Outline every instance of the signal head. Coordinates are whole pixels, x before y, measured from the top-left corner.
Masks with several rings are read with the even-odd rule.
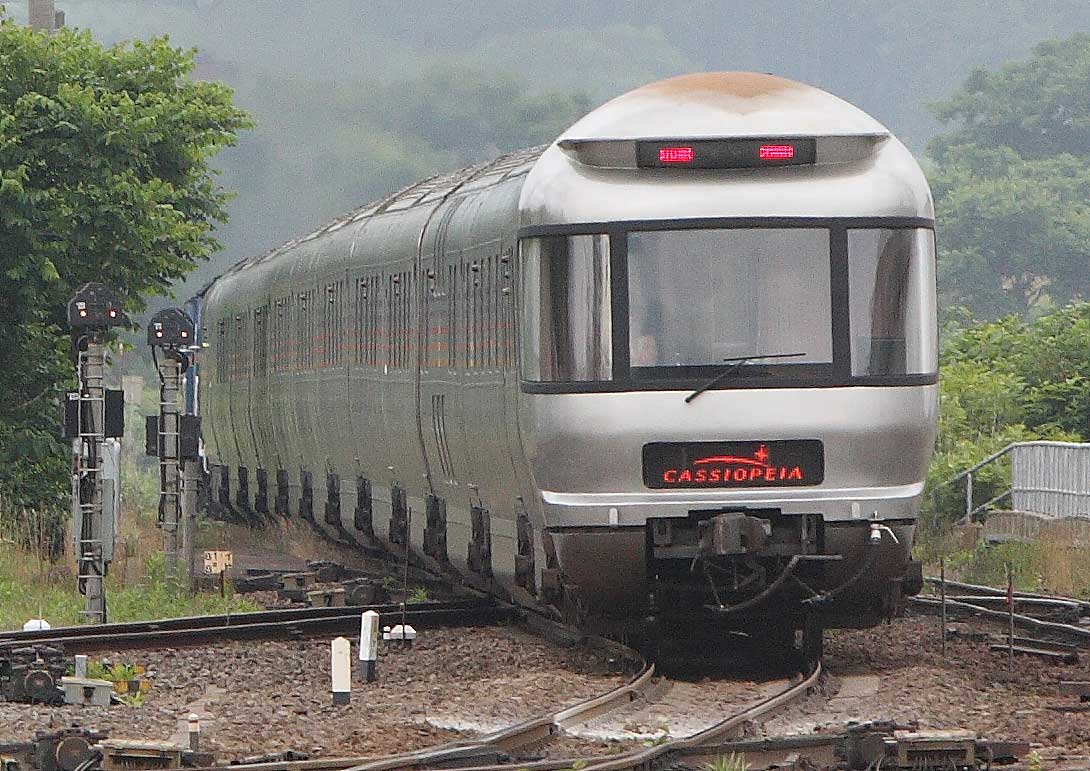
[[[91,282],[80,287],[68,304],[67,313],[69,325],[74,329],[103,329],[128,324],[128,319],[123,310],[121,298],[117,292],[102,284]]]
[[[180,308],[169,308],[156,313],[148,323],[148,345],[168,349],[183,349],[195,345],[195,331],[193,322],[187,314]]]

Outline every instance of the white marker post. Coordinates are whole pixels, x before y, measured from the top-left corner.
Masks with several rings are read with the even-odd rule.
[[[74,658],[74,676],[78,678],[87,678],[88,666],[88,656],[84,654],[77,654]]]
[[[335,706],[349,705],[351,696],[351,671],[350,642],[346,637],[338,637],[331,642],[331,665],[332,699]]]
[[[200,719],[198,714],[194,713],[189,713],[187,720],[189,747],[190,751],[195,752],[199,752],[200,740]]]
[[[380,629],[379,624],[380,617],[377,612],[371,610],[361,613],[361,629],[360,634],[359,657],[366,683],[374,682],[377,677],[376,664]]]

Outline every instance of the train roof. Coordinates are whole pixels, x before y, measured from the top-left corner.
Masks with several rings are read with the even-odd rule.
[[[748,72],[706,72],[673,77],[637,88],[613,99],[589,113],[561,135],[560,141],[599,140],[607,139],[626,140],[666,137],[684,137],[689,139],[794,136],[885,136],[890,133],[882,124],[855,106],[814,86],[768,74]]]
[[[487,161],[450,172],[438,174],[413,183],[387,196],[367,203],[327,223],[305,235],[292,239],[268,251],[244,258],[213,279],[195,294],[199,297],[204,296],[217,281],[252,266],[268,262],[302,244],[356,223],[361,223],[371,217],[390,212],[404,211],[422,205],[437,203],[456,192],[490,186],[521,174],[526,174],[549,145],[543,145],[517,150]]]
[[[563,133],[538,161],[526,180],[520,201],[520,226],[527,228],[652,220],[751,218],[863,218],[886,217],[934,220],[933,204],[926,179],[911,153],[876,119],[842,99],[810,85],[767,74],[747,72],[708,72],[669,78],[634,89],[596,108]],[[756,163],[758,150],[781,150],[799,155],[791,162]],[[667,167],[670,156],[654,155],[662,150],[679,153],[683,162]],[[695,162],[704,151],[707,162]]]

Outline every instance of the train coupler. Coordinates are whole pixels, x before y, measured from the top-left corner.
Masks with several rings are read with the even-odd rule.
[[[700,522],[698,526],[698,539],[700,555],[704,557],[717,557],[737,555],[759,552],[766,548],[773,531],[770,520],[751,516],[736,512],[727,512]]]

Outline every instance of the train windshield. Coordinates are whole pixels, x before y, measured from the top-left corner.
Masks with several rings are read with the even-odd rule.
[[[640,231],[628,233],[629,356],[634,375],[643,367],[661,377],[664,368],[719,366],[725,359],[805,350],[805,356],[783,360],[757,361],[742,366],[763,368],[831,364],[833,360],[829,230],[822,228],[734,228]]]

